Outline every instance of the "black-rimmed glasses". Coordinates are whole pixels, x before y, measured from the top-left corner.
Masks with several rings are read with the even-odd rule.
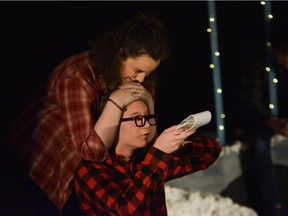
[[[148,115],[140,115],[128,118],[122,118],[121,117],[120,122],[130,121],[134,121],[136,126],[138,127],[142,127],[145,126],[146,123],[146,119],[151,127],[152,126],[156,125],[157,121],[158,120],[156,115],[154,114],[150,114]]]

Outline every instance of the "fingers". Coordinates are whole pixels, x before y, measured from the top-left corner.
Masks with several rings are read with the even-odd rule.
[[[139,83],[131,82],[127,83],[124,83],[119,86],[119,90],[120,88],[123,92],[128,93],[132,93],[130,94],[134,97],[141,97],[145,98],[145,96],[146,92],[144,87]]]
[[[184,129],[179,128],[181,129],[176,130],[177,125],[175,125],[168,128],[162,132],[154,144],[155,147],[167,153],[171,153],[176,151],[181,148],[186,144],[190,141],[185,141],[186,138],[194,133],[195,133],[196,130],[194,129],[188,132],[184,132]]]
[[[186,140],[188,141],[184,140],[181,145],[182,145],[182,147],[187,144],[189,144],[193,142],[191,141],[190,141]]]
[[[120,84],[118,88],[119,88],[125,91],[126,89],[126,91],[130,90],[131,92],[131,90],[138,91],[143,91],[144,88],[142,84],[141,83],[129,82],[127,83],[122,83],[121,86]]]
[[[182,128],[176,129],[177,127],[177,125],[174,125],[164,130],[163,133],[170,133],[175,136],[178,136],[179,139],[185,139],[196,132],[196,130],[194,129],[189,130],[191,131],[186,131],[185,128]]]
[[[143,100],[144,100],[148,102],[149,101],[145,98],[148,98],[148,96],[144,97],[143,93],[138,96],[133,93],[130,93],[129,91],[125,91],[121,89],[117,88],[119,89],[114,90],[111,95],[117,103],[123,107],[128,104],[129,104],[136,99],[143,98]]]
[[[182,128],[178,129],[173,132],[171,130],[171,133],[174,133],[175,143],[174,145],[176,146],[176,150],[180,149],[181,148],[185,145],[189,143],[193,143],[190,141],[186,141],[185,139],[189,137],[191,135],[197,131],[194,129],[190,131],[186,132],[185,133],[185,129],[180,129]]]

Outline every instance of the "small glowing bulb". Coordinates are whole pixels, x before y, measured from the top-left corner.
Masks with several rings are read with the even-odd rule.
[[[269,41],[267,41],[266,44],[267,47],[271,47],[271,42]]]
[[[269,108],[272,109],[274,109],[274,105],[273,104],[269,104]]]
[[[272,14],[268,14],[268,18],[271,19],[273,19],[273,15]]]

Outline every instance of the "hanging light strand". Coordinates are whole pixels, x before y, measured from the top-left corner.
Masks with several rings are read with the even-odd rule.
[[[273,57],[273,52],[271,44],[271,30],[273,18],[272,10],[272,6],[270,1],[261,1],[260,3],[264,8],[265,31],[266,43],[266,63],[267,61],[266,71],[268,72],[269,88],[269,98],[270,102],[269,107],[273,115],[278,115],[278,111],[277,90],[277,81],[274,64]]]
[[[211,54],[211,58],[212,62],[209,66],[212,71],[213,74],[214,90],[215,105],[216,121],[217,128],[216,129],[218,142],[222,145],[224,145],[226,141],[225,138],[225,130],[224,121],[225,115],[223,111],[222,86],[221,79],[220,62],[219,57],[220,59],[220,53],[218,47],[218,38],[217,27],[216,16],[215,1],[208,1],[208,17],[209,27],[207,31],[210,35]]]

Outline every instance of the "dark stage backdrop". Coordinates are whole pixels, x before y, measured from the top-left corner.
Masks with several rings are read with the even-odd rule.
[[[88,42],[104,31],[111,29],[119,23],[141,11],[149,11],[154,12],[160,16],[166,24],[168,29],[173,51],[170,61],[160,67],[159,87],[157,91],[156,110],[160,120],[158,127],[159,132],[173,124],[177,124],[188,115],[209,109],[215,115],[213,78],[209,67],[210,61],[210,44],[209,35],[206,31],[208,23],[207,1],[158,1],[129,1],[123,2],[119,1],[53,2],[4,2],[0,2],[1,50],[1,99],[2,103],[1,122],[1,130],[4,138],[9,131],[12,123],[32,96],[45,81],[53,68],[63,59],[88,47]],[[238,2],[226,1],[220,2],[216,1],[219,44],[221,59],[222,80],[226,131],[227,141],[234,139],[234,134],[237,129],[237,122],[241,121],[238,108],[239,76],[239,68],[243,48],[253,39],[264,36],[264,27],[263,8],[258,1],[246,1]],[[288,2],[273,2],[274,17],[278,19],[287,16]],[[215,117],[211,123],[199,129],[199,133],[216,133]]]

